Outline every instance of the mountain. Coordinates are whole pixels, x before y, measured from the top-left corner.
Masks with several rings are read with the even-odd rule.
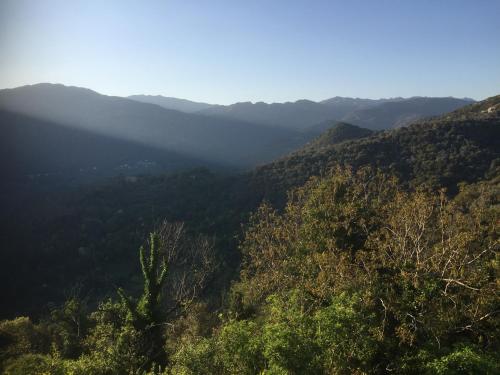
[[[496,95],[498,96],[491,97],[479,102],[473,103],[458,109],[443,116],[442,118],[449,121],[452,120],[472,120],[476,119],[495,120],[499,120],[500,116],[500,95]]]
[[[335,109],[322,104],[307,100],[300,100],[295,102],[277,103],[268,104],[263,102],[252,103],[250,102],[241,102],[226,106],[219,105],[203,110],[197,113],[221,118],[240,119],[245,119],[250,122],[273,126],[278,126],[296,130],[304,129],[305,127],[327,120],[335,118]]]
[[[387,98],[374,99],[358,98],[345,97],[337,96],[334,97],[330,98],[320,101],[321,104],[330,105],[344,105],[351,108],[358,107],[358,109],[373,106],[385,102],[389,102],[396,101],[405,100],[403,97]]]
[[[401,100],[384,102],[370,108],[363,108],[352,112],[344,116],[341,121],[343,121],[374,130],[379,130],[406,126],[423,118],[441,115],[474,102],[470,99],[442,98],[416,97]]]
[[[357,126],[342,122],[335,122],[333,125],[330,123],[329,129],[324,132],[319,136],[307,144],[304,148],[308,148],[317,149],[341,143],[347,141],[366,137],[374,133],[371,130],[362,128]],[[322,127],[326,126],[326,124],[321,124]]]
[[[294,132],[285,129],[259,125],[237,120],[216,118],[195,114],[190,114],[166,109],[154,104],[142,103],[129,99],[102,95],[88,89],[50,84],[38,84],[14,89],[0,90],[0,110],[11,113],[16,113],[44,122],[45,126],[50,123],[107,138],[112,138],[125,142],[184,155],[190,158],[203,160],[209,163],[217,163],[229,166],[245,167],[272,160],[283,152],[273,146],[294,137]],[[0,119],[0,123],[7,127],[11,118],[7,116]],[[28,126],[31,130],[37,127]]]
[[[457,192],[457,184],[463,181],[474,182],[494,173],[500,162],[500,96],[464,107],[451,113],[404,128],[373,132],[349,124],[325,123],[326,132],[299,150],[277,160],[244,173],[228,175],[199,170],[163,176],[142,176],[132,181],[119,177],[96,186],[90,186],[72,193],[70,197],[57,191],[41,192],[35,197],[30,186],[0,194],[2,210],[0,220],[5,235],[0,237],[0,248],[5,249],[0,255],[0,301],[10,301],[4,316],[21,312],[39,313],[40,307],[47,301],[64,302],[66,288],[80,282],[93,293],[112,293],[118,285],[133,286],[138,271],[136,261],[137,248],[143,243],[145,234],[160,221],[184,222],[192,232],[215,236],[217,253],[223,261],[220,272],[226,284],[218,279],[214,290],[222,290],[227,287],[239,266],[240,256],[237,250],[241,227],[264,199],[277,206],[284,203],[289,190],[299,186],[312,177],[321,177],[338,163],[355,167],[374,166],[397,175],[404,185],[415,187],[421,184],[448,187],[450,193]]]
[[[305,130],[320,123],[333,120],[342,121],[373,130],[385,129],[405,125],[414,120],[424,117],[443,114],[471,102],[470,100],[450,98],[397,98],[376,100],[356,98],[335,97],[319,102],[300,100],[295,102],[277,103],[268,104],[263,102],[252,103],[247,101],[226,106],[217,105],[197,112],[205,115],[249,121],[261,124],[279,126],[295,130]]]
[[[401,98],[377,100],[335,97],[319,103],[305,100],[285,103],[239,103],[229,106],[212,106],[193,113],[167,109],[160,105],[142,102],[142,100],[161,102],[165,105],[182,103],[194,110],[193,106],[206,104],[161,97],[136,96],[132,99],[101,95],[89,89],[50,84],[39,84],[12,89],[0,90],[0,123],[3,133],[3,160],[8,161],[4,168],[11,174],[60,174],[95,168],[105,175],[116,174],[124,167],[130,173],[168,171],[195,165],[224,166],[242,168],[265,163],[298,149],[337,123],[332,118],[345,118],[344,122],[372,129],[402,125],[421,117],[434,115],[445,109],[455,109],[471,101],[451,98]],[[338,128],[323,137],[322,143],[337,137]]]
[[[354,111],[359,110],[375,107],[383,103],[392,102],[402,101],[406,99],[400,97],[392,98],[371,99],[359,98],[355,98],[335,96],[331,98],[321,101],[319,103],[329,107],[336,111],[337,116],[343,117],[349,114]]]
[[[361,138],[342,142],[330,142],[332,129],[313,142],[287,156],[266,165],[256,168],[248,177],[248,186],[255,191],[260,191],[262,197],[277,202],[282,202],[290,188],[299,186],[306,182],[310,177],[322,175],[336,165],[347,165],[357,168],[364,166],[373,166],[397,175],[401,181],[414,186],[423,184],[433,187],[446,187],[451,192],[457,192],[457,183],[477,181],[500,166],[500,95],[481,102],[475,103],[439,117],[420,121],[407,127],[377,132]]]
[[[192,113],[206,109],[212,107],[213,105],[205,103],[170,97],[166,97],[159,95],[132,95],[127,98],[137,101],[145,103],[155,104],[167,109],[175,110],[187,113]]]
[[[240,119],[246,119],[252,122],[269,125],[275,125],[296,130],[304,130],[311,126],[327,121],[334,120],[339,120],[353,111],[360,109],[371,107],[390,99],[377,100],[353,98],[336,97],[319,102],[307,100],[299,100],[295,102],[275,103],[269,104],[262,102],[253,103],[249,102],[236,103],[228,106],[217,105],[199,112],[207,115],[227,118]]]

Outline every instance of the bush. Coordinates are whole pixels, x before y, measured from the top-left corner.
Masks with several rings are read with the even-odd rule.
[[[377,349],[377,343],[370,331],[370,322],[374,318],[365,311],[358,309],[360,298],[356,295],[349,296],[342,294],[333,298],[332,303],[328,306],[319,310],[315,315],[316,333],[317,342],[322,351],[323,365],[327,372],[345,372],[352,373],[356,370],[368,371],[372,367],[371,362]]]
[[[218,351],[217,359],[228,373],[249,374],[255,374],[262,365],[263,359],[261,355],[262,345],[260,338],[258,325],[251,321],[243,320],[241,321],[230,321],[223,326],[218,337],[217,345]]]
[[[300,292],[296,291],[292,291],[289,295],[283,298],[276,296],[271,296],[268,300],[269,305],[266,318],[266,322],[263,328],[263,352],[268,366],[272,373],[289,373],[312,374],[318,373],[320,368],[319,357],[319,348],[315,341],[315,327],[314,322],[306,308],[306,302]]]
[[[500,358],[493,358],[486,354],[481,353],[467,346],[464,346],[453,351],[449,354],[435,360],[427,364],[426,369],[429,374],[444,375],[457,375],[461,374],[480,375],[491,375],[500,373],[500,367],[499,363]]]
[[[5,360],[26,354],[39,353],[47,353],[50,347],[49,336],[37,325],[33,324],[29,318],[25,317],[19,317],[12,320],[5,320],[0,322],[0,367]]]
[[[172,360],[171,373],[175,375],[191,375],[213,373],[218,373],[215,362],[216,351],[213,339],[199,338],[192,341],[183,343],[171,359]]]
[[[62,362],[47,355],[35,354],[26,354],[17,358],[7,361],[3,373],[5,375],[63,375],[67,374],[63,369]]]

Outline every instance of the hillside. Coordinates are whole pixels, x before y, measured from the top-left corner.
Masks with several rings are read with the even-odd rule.
[[[434,119],[414,124],[408,127],[380,132],[360,139],[337,144],[326,145],[322,142],[316,147],[307,146],[289,155],[267,165],[255,169],[250,179],[255,189],[261,191],[264,196],[282,201],[285,193],[289,188],[305,183],[309,177],[324,174],[336,164],[349,165],[356,167],[367,165],[378,167],[396,174],[403,181],[408,181],[413,185],[426,184],[432,186],[444,186],[456,192],[456,185],[462,181],[470,182],[482,178],[491,169],[498,165],[500,156],[500,120],[498,114],[498,96]]]
[[[306,149],[313,149],[315,150],[348,141],[366,137],[373,133],[371,130],[362,128],[357,126],[342,122],[331,122],[320,124],[321,128],[326,128],[328,125],[328,130],[325,131],[320,135],[303,147]]]
[[[352,165],[356,167],[371,165],[396,174],[404,184],[414,186],[422,184],[448,187],[450,194],[457,191],[456,184],[462,181],[473,182],[487,175],[494,175],[500,156],[500,123],[492,111],[487,115],[481,111],[497,103],[491,99],[432,121],[427,121],[404,128],[371,134],[369,130],[346,124],[338,124],[300,150],[276,161],[237,176],[226,176],[201,170],[177,174],[172,176],[140,177],[131,181],[121,178],[110,180],[104,184],[64,194],[50,192],[33,194],[32,187],[19,185],[3,197],[4,215],[0,218],[7,235],[2,238],[2,247],[20,253],[32,264],[38,264],[37,271],[16,279],[16,283],[4,281],[2,294],[11,296],[17,290],[29,290],[31,277],[36,277],[41,303],[44,295],[59,300],[63,292],[59,285],[71,285],[82,278],[90,285],[98,285],[101,291],[109,290],[115,284],[125,283],[137,271],[130,255],[140,243],[145,231],[162,217],[172,221],[184,221],[193,232],[217,235],[217,252],[224,262],[218,281],[223,286],[238,267],[239,254],[236,250],[242,223],[246,223],[251,212],[255,210],[264,198],[276,205],[284,204],[287,190],[300,186],[312,176],[324,175],[338,163]],[[18,298],[12,308],[21,311],[36,309],[27,293],[27,299]],[[16,196],[29,204],[30,210],[17,211]],[[21,235],[26,230],[36,236],[37,252],[33,248],[30,240]],[[4,265],[13,268],[14,257],[5,252]],[[79,253],[81,247],[88,250]]]
[[[500,95],[497,95],[476,103],[469,104],[469,105],[456,110],[443,116],[443,119],[450,120],[487,119],[498,120],[500,117]]]
[[[87,89],[49,84],[39,84],[12,89],[0,90],[0,110],[22,114],[35,119],[57,124],[95,134],[169,152],[180,153],[189,157],[231,166],[246,167],[271,160],[281,154],[282,150],[270,146],[293,137],[293,132],[283,129],[253,124],[243,121],[215,118],[165,109],[157,105],[142,103],[133,100],[102,95]]]
[[[247,339],[234,343],[229,334],[237,332],[268,344],[275,337],[261,332],[305,332],[302,352],[314,348],[327,354],[331,344],[320,341],[308,344],[317,337],[305,328],[324,331],[336,313],[349,328],[343,337],[348,348],[359,335],[352,335],[352,325],[369,316],[358,332],[368,344],[380,346],[380,356],[368,351],[370,363],[354,360],[350,366],[367,369],[380,363],[398,368],[410,357],[422,355],[414,349],[433,344],[427,329],[440,328],[439,345],[450,347],[458,340],[490,343],[494,338],[489,329],[490,319],[475,322],[469,337],[457,332],[457,328],[474,317],[470,309],[456,304],[452,321],[447,310],[440,310],[450,295],[481,306],[481,314],[488,315],[495,302],[493,290],[494,255],[482,249],[493,249],[500,152],[500,125],[496,97],[427,122],[377,133],[348,124],[336,124],[318,138],[289,156],[241,175],[221,175],[201,169],[165,176],[117,177],[99,185],[63,191],[40,191],[20,183],[8,191],[0,191],[0,223],[4,233],[0,238],[0,301],[10,301],[0,317],[11,318],[24,314],[41,318],[39,324],[60,324],[56,307],[72,296],[70,301],[86,301],[90,309],[109,309],[98,302],[116,297],[116,285],[140,296],[141,274],[137,252],[147,235],[162,220],[185,222],[187,235],[209,236],[213,240],[215,269],[208,280],[207,288],[195,301],[188,299],[185,310],[168,317],[167,323],[187,328],[188,341],[169,334],[173,352],[183,354],[182,344],[190,348],[189,356],[199,360],[198,340],[214,340],[210,350],[219,351],[225,339],[229,348],[248,343]],[[418,250],[430,259],[423,269],[414,269],[406,262],[407,252],[394,259],[389,254],[400,245],[397,234],[405,228],[415,231],[425,227],[424,244]],[[434,258],[444,232],[447,238],[442,264],[460,254],[459,262],[471,256],[482,261],[463,270],[460,263],[454,264],[447,281],[458,271],[475,289],[450,287],[439,279]],[[350,297],[349,290],[382,297],[384,306],[368,297],[366,304]],[[451,202],[434,190],[414,192],[413,187],[447,187]],[[206,332],[203,339],[189,339],[191,321]],[[418,326],[427,328],[414,332],[408,326],[407,313],[420,316]],[[300,330],[276,323],[290,318],[299,319]],[[413,346],[392,331],[397,329],[413,335]],[[321,373],[328,360],[313,366],[311,373]],[[59,335],[60,330],[36,328],[43,334]],[[305,360],[287,366],[301,373]],[[380,167],[387,175],[360,168],[368,166]],[[355,171],[335,168],[339,163],[355,166]],[[261,357],[271,355],[258,344],[256,349]],[[457,184],[463,181],[470,183],[457,195]],[[174,278],[182,264],[168,268]],[[391,311],[390,331],[383,315]],[[177,353],[172,360],[182,363],[184,357]],[[25,208],[20,210],[15,198],[22,199]],[[401,180],[399,185],[391,177],[394,173]],[[357,311],[351,321],[343,317]],[[421,285],[430,285],[428,291],[421,292]],[[388,236],[385,228],[390,228],[395,238]],[[73,333],[72,340],[80,342],[80,336]],[[51,311],[50,318],[44,318],[43,311]],[[436,356],[448,355],[435,348]],[[444,229],[437,236],[433,228]],[[229,318],[220,319],[220,311]],[[357,356],[364,358],[365,348]],[[423,366],[430,366],[428,356]],[[263,369],[266,362],[256,362]]]
[[[167,109],[175,110],[187,113],[192,113],[206,109],[213,106],[210,104],[171,97],[166,97],[159,95],[132,95],[127,98],[137,101],[145,103],[155,104]]]

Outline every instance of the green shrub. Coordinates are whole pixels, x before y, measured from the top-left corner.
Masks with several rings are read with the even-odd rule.
[[[500,373],[500,365],[499,358],[494,358],[486,354],[484,354],[474,350],[471,347],[465,346],[455,350],[449,354],[434,360],[426,365],[426,369],[429,374],[444,375],[460,375],[464,374],[477,375],[492,375]]]
[[[223,326],[218,337],[217,347],[218,351],[217,359],[228,373],[235,374],[255,374],[262,365],[263,358],[261,354],[262,346],[258,325],[251,321],[244,320],[240,321],[230,321]]]
[[[215,360],[216,351],[213,339],[199,338],[196,340],[184,343],[180,347],[171,359],[172,363],[171,369],[171,373],[175,375],[191,375],[213,373],[217,373],[217,370]]]

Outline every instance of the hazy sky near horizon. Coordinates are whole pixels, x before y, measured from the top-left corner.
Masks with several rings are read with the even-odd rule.
[[[335,96],[367,97],[371,98],[419,95],[469,97],[480,99],[500,93],[500,0],[342,0],[240,0],[81,0],[0,0],[0,89],[42,82],[49,82],[86,87],[108,95],[157,94],[213,103],[227,104],[239,101],[255,101],[278,102],[301,99],[320,100]]]

